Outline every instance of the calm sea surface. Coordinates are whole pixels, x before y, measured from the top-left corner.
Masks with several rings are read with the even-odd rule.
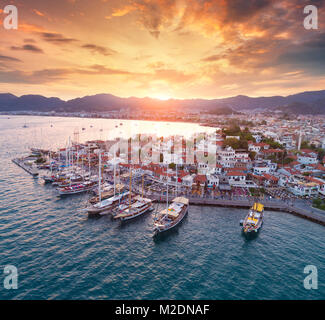
[[[88,219],[83,210],[87,196],[79,195],[64,199],[56,198],[52,186],[44,186],[41,179],[34,179],[11,162],[11,158],[22,155],[31,147],[57,147],[65,144],[75,129],[79,128],[80,140],[113,138],[138,133],[179,134],[212,129],[201,128],[197,125],[177,123],[159,123],[132,121],[36,117],[0,117],[0,299],[325,299],[325,228],[321,226],[285,213],[265,211],[265,224],[257,238],[249,241],[243,238],[240,231],[239,222],[246,214],[246,210],[192,206],[186,219],[178,229],[157,241],[152,240],[152,218],[150,214],[122,226],[106,217],[99,219]],[[19,274],[19,289],[9,291],[3,288],[2,283],[4,279],[3,268],[8,264],[17,266]],[[304,275],[303,270],[306,265],[315,265],[318,269],[318,290],[305,290],[303,284]],[[28,128],[22,128],[26,121]],[[123,125],[115,129],[122,121]]]

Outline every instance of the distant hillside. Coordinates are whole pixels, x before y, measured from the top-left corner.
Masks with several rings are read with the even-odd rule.
[[[206,112],[218,114],[228,114],[236,111],[253,110],[257,109],[262,110],[279,110],[290,113],[297,114],[325,114],[325,90],[319,91],[304,92],[284,97],[280,96],[266,97],[258,97],[254,98],[240,95],[235,97],[208,100],[202,99],[186,99],[182,100],[176,99],[172,99],[165,101],[148,98],[135,98],[137,97],[123,98],[108,94],[99,94],[91,96],[87,96],[66,101],[54,97],[50,98],[38,95],[26,95],[18,97],[9,93],[0,94],[0,111],[46,111],[69,112],[99,112],[129,108],[133,110],[178,111],[191,111]]]
[[[320,99],[316,101],[308,103],[306,102],[293,102],[286,106],[281,107],[277,108],[279,110],[289,114],[297,114],[295,115],[302,114],[304,115],[309,114],[315,114],[313,115],[320,114],[325,114],[325,99]]]
[[[58,98],[47,98],[43,96],[37,95],[26,95],[19,97],[17,97],[11,94],[0,94],[0,111],[45,111],[58,110],[64,106],[66,102]]]

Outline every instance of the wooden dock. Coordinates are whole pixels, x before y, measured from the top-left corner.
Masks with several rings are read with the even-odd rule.
[[[325,226],[325,214],[317,213],[310,210],[300,208],[293,205],[293,206],[283,202],[275,201],[262,201],[266,210],[270,210],[286,212],[294,215]],[[198,198],[193,198],[189,197],[190,205],[211,206],[229,207],[238,208],[242,208],[249,209],[253,205],[253,201],[245,200],[216,199]],[[158,202],[166,202],[166,196],[151,195],[147,195],[152,199]],[[173,196],[169,198],[172,200]]]
[[[34,177],[37,177],[39,175],[38,170],[30,166],[26,165],[22,159],[16,158],[17,159],[12,159],[12,162],[23,169]]]

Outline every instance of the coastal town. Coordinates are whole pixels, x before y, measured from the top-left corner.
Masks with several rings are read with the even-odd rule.
[[[322,119],[309,116],[300,116],[292,121],[281,116],[241,115],[231,115],[226,117],[219,116],[208,120],[202,125],[214,127],[213,133],[203,132],[186,139],[182,136],[160,137],[156,135],[136,135],[128,139],[102,140],[79,142],[79,134],[75,132],[73,138],[63,147],[58,150],[49,150],[33,149],[30,155],[21,159],[15,159],[15,163],[19,165],[34,176],[41,176],[43,169],[51,170],[51,175],[60,176],[60,172],[65,171],[66,186],[72,186],[85,181],[85,174],[93,178],[93,184],[84,191],[94,190],[98,195],[98,170],[102,171],[102,179],[111,185],[117,182],[128,190],[157,201],[165,201],[167,190],[170,197],[184,196],[199,204],[209,200],[238,201],[246,199],[279,202],[298,206],[303,209],[321,213],[325,208],[323,200],[325,196],[325,126]],[[71,175],[75,176],[75,181],[71,180]]]

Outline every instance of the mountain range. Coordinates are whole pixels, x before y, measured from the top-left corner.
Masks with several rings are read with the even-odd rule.
[[[100,94],[78,98],[66,101],[56,97],[49,98],[39,95],[25,95],[18,97],[9,93],[0,94],[0,111],[31,111],[46,112],[50,111],[63,112],[102,112],[114,110],[122,110],[128,108],[133,110],[164,111],[195,111],[209,112],[217,114],[227,114],[238,111],[281,111],[286,113],[299,114],[325,114],[325,90],[319,91],[309,91],[287,96],[257,97],[251,97],[240,95],[228,98],[207,100],[205,99],[180,99],[160,100],[149,98],[138,98],[134,97],[124,98],[119,97],[109,94]]]

